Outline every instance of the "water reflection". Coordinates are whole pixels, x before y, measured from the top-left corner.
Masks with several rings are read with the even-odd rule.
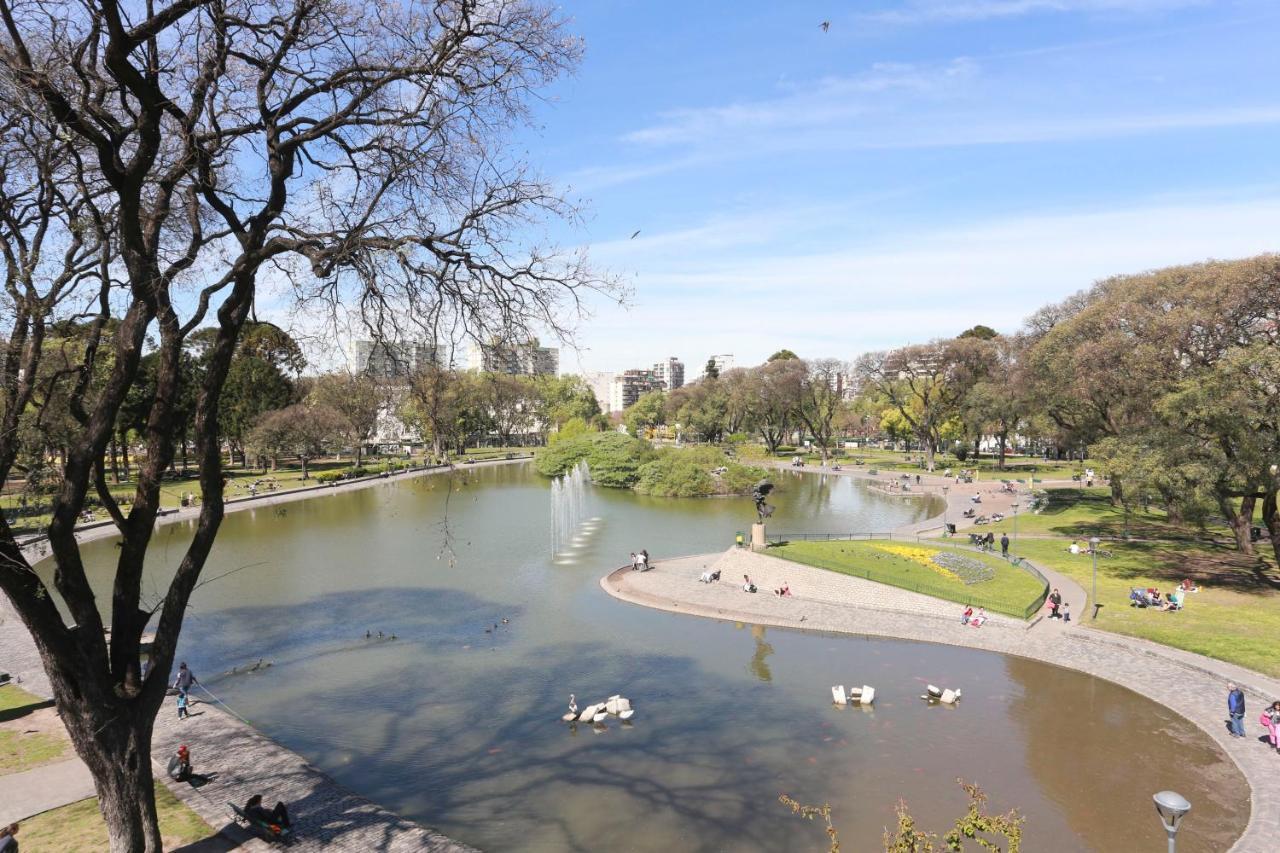
[[[1134,849],[1151,841],[1150,827],[1121,818],[1114,792],[1176,788],[1198,804],[1211,802],[1206,779],[1221,789],[1220,832],[1233,833],[1245,819],[1227,803],[1242,785],[1189,725],[1165,721],[1154,704],[1078,674],[964,649],[738,626],[648,610],[612,600],[597,586],[600,574],[644,546],[656,557],[721,550],[753,519],[751,500],[667,500],[588,488],[584,510],[594,531],[573,552],[573,564],[548,559],[549,485],[526,468],[507,467],[402,483],[290,505],[287,515],[263,512],[228,515],[206,575],[234,572],[196,592],[179,653],[239,712],[355,790],[486,850],[811,850],[822,843],[813,826],[790,818],[775,802],[782,790],[806,802],[832,802],[844,837],[874,844],[903,796],[924,827],[943,828],[965,809],[957,775],[981,782],[998,808],[1016,805],[1029,816],[1026,849]],[[928,515],[925,503],[866,493],[848,479],[785,473],[772,528],[781,532],[884,530]],[[582,705],[622,692],[636,703],[634,725],[571,729],[558,720],[571,691]],[[174,526],[159,531],[146,579],[158,588],[167,580],[191,531]],[[84,548],[94,590],[108,603],[114,546],[107,541]],[[830,684],[870,684],[878,688],[875,710],[837,709],[830,704]],[[966,700],[959,709],[930,708],[916,698],[928,682],[963,686]],[[218,673],[263,657],[273,666],[217,679]],[[1184,764],[1170,759],[1170,738],[1197,758]],[[1152,719],[1170,736],[1150,736]]]

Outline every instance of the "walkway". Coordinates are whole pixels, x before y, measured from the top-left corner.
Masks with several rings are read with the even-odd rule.
[[[0,827],[45,811],[95,796],[93,780],[86,765],[78,757],[24,771],[0,776]]]
[[[773,626],[905,639],[969,647],[1010,654],[1070,668],[1123,685],[1181,714],[1205,731],[1238,766],[1252,789],[1250,822],[1232,849],[1233,853],[1275,853],[1280,833],[1280,762],[1274,752],[1259,745],[1254,738],[1230,739],[1225,727],[1225,682],[1233,679],[1247,691],[1249,707],[1260,708],[1280,694],[1280,681],[1227,664],[1141,640],[1094,630],[1077,621],[1067,628],[1045,619],[1033,628],[1013,620],[995,619],[978,629],[960,625],[955,604],[939,601],[931,613],[892,591],[879,597],[863,594],[860,584],[834,584],[817,576],[831,572],[735,549],[722,555],[707,555],[658,562],[647,574],[620,569],[602,579],[601,584],[612,596],[631,603],[692,615]],[[781,598],[765,593],[745,594],[737,580],[745,570],[754,578],[777,577],[789,579],[795,598]],[[723,561],[721,584],[698,583],[701,572]],[[1248,730],[1257,734],[1256,717]],[[805,595],[812,585],[817,597]],[[838,601],[840,587],[848,596]]]

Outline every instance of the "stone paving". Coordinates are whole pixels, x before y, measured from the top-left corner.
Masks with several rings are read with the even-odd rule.
[[[1016,655],[1077,670],[1123,685],[1179,713],[1203,729],[1239,767],[1251,788],[1251,817],[1245,831],[1232,848],[1233,853],[1276,853],[1280,848],[1280,759],[1252,737],[1232,739],[1225,728],[1226,681],[1233,680],[1246,691],[1249,708],[1260,709],[1280,695],[1280,682],[1249,670],[1141,640],[1090,629],[1080,622],[1065,627],[1044,619],[1029,627],[1012,620],[994,619],[978,630],[959,624],[957,605],[943,601],[930,612],[891,592],[884,598],[861,595],[861,585],[848,585],[849,600],[834,601],[834,585],[818,598],[805,598],[809,571],[823,571],[788,562],[782,570],[775,558],[734,549],[722,555],[713,554],[657,562],[649,572],[637,573],[626,567],[609,574],[600,582],[606,591],[624,601],[674,612],[781,627],[887,637],[963,646]],[[754,595],[742,592],[741,574],[790,579],[794,597],[787,599],[768,594],[768,588],[757,581],[763,592]],[[704,584],[697,581],[701,573],[722,561],[726,560],[720,584]],[[1258,734],[1255,716],[1245,722],[1251,735]]]

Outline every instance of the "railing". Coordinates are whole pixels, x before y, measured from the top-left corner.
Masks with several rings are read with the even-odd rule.
[[[841,541],[883,539],[893,540],[895,536],[892,532],[878,533],[874,532],[858,533],[796,533],[766,534],[766,541],[772,544],[782,544],[788,541]],[[913,534],[907,535],[899,534],[896,540],[918,539],[919,537]]]

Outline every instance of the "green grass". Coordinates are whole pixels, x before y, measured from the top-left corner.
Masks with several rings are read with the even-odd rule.
[[[1039,512],[1027,512],[1025,498],[1016,519],[1019,535],[1048,535],[1086,539],[1094,535],[1109,541],[1123,538],[1126,530],[1132,538],[1183,540],[1204,538],[1205,532],[1171,523],[1162,509],[1153,506],[1146,510],[1135,508],[1127,516],[1123,508],[1112,505],[1108,488],[1052,488],[1044,491],[1045,503]],[[1013,518],[1010,514],[1005,520],[990,527],[997,533],[1013,530]],[[1216,525],[1211,529],[1222,533],[1226,529]]]
[[[929,555],[945,549],[934,545],[876,540],[864,541],[798,541],[771,547],[767,554],[809,565],[856,576],[963,604],[985,607],[991,611],[1023,618],[1028,608],[1035,605],[1044,591],[1043,584],[1028,572],[1013,566],[996,556],[958,549],[958,553],[981,561],[995,570],[995,576],[989,580],[970,584],[948,577],[910,558],[883,549],[888,548],[909,548]]]
[[[22,822],[18,837],[23,853],[79,853],[79,851],[107,850],[108,838],[105,824],[99,811],[96,797],[85,800],[45,812]],[[193,811],[180,801],[163,785],[157,782],[155,786],[157,811],[165,849],[170,850],[213,836],[214,830]]]
[[[935,474],[950,468],[956,473],[961,469],[975,470],[977,481],[997,481],[1003,479],[1063,479],[1084,471],[1088,467],[1099,468],[1097,464],[1090,461],[1046,461],[1039,457],[1007,455],[1005,469],[997,469],[997,457],[984,455],[976,461],[971,457],[963,463],[948,453],[935,456]],[[836,449],[833,459],[848,467],[852,467],[854,460],[861,459],[864,464],[858,468],[872,468],[883,471],[919,473],[925,470],[918,460],[923,455],[919,452],[889,451],[875,448],[865,449]],[[821,460],[820,453],[797,452],[779,454],[776,458],[788,461],[798,454],[810,465],[819,464]]]
[[[1277,653],[1277,640],[1280,636],[1280,578],[1273,561],[1263,555],[1252,557],[1239,554],[1228,546],[1185,541],[1141,542],[1105,541],[1101,547],[1114,555],[1098,560],[1098,600],[1103,606],[1094,625],[1102,629],[1139,637],[1233,663],[1273,676],[1280,676],[1280,657]],[[1016,552],[1076,580],[1088,592],[1092,588],[1092,560],[1087,554],[1073,555],[1065,550],[1071,539],[1020,539]],[[1202,591],[1187,595],[1185,609],[1177,613],[1128,607],[1128,597],[1131,587],[1153,587],[1168,593],[1185,577],[1194,578]],[[1076,618],[1086,620],[1090,614],[1078,613]]]
[[[342,460],[325,459],[312,462],[308,467],[309,479],[304,482],[300,465],[290,462],[264,474],[260,468],[243,469],[237,465],[223,465],[227,482],[225,497],[231,499],[249,496],[253,482],[270,478],[276,481],[278,491],[319,484],[314,477],[323,472],[348,470],[354,465],[354,457],[345,456]],[[194,467],[189,469],[189,476],[164,480],[161,489],[161,509],[179,508],[184,493],[199,494],[200,487]],[[528,453],[531,448],[471,448],[461,458],[451,456],[455,462],[484,461],[504,458],[507,453]],[[30,533],[45,529],[51,517],[45,513],[20,517],[14,527],[16,533]],[[421,454],[409,460],[402,456],[366,456],[362,460],[363,465],[380,464],[387,461],[410,462],[413,466],[422,465],[426,460]],[[110,486],[111,493],[118,499],[132,500],[134,486],[128,482]],[[0,495],[0,511],[8,512],[18,508],[20,499],[17,494]],[[94,510],[95,521],[105,521],[108,517],[106,510],[99,507]],[[45,496],[34,500],[47,505],[51,497]]]
[[[25,771],[65,758],[69,751],[67,739],[60,734],[37,732],[25,732],[19,720],[34,711],[50,704],[14,685],[0,686],[0,722],[9,724],[0,727],[0,775]]]
[[[1276,638],[1280,636],[1280,575],[1268,543],[1259,543],[1258,554],[1251,556],[1238,553],[1224,527],[1217,522],[1206,530],[1172,524],[1161,510],[1133,511],[1126,520],[1124,510],[1111,506],[1106,489],[1049,489],[1046,509],[1038,515],[1019,514],[1015,552],[1076,580],[1088,592],[1092,586],[1092,560],[1087,554],[1071,555],[1067,549],[1073,539],[1081,541],[1096,535],[1102,540],[1100,548],[1114,555],[1098,559],[1098,599],[1103,606],[1094,625],[1101,629],[1139,637],[1233,663],[1273,676],[1280,676],[1280,655],[1276,655]],[[1128,607],[1130,588],[1155,588],[1167,593],[1188,576],[1197,582],[1203,590],[1187,596],[1186,609],[1172,613]],[[997,534],[1012,530],[1012,518],[990,527]],[[1126,527],[1133,539],[1124,540]]]

